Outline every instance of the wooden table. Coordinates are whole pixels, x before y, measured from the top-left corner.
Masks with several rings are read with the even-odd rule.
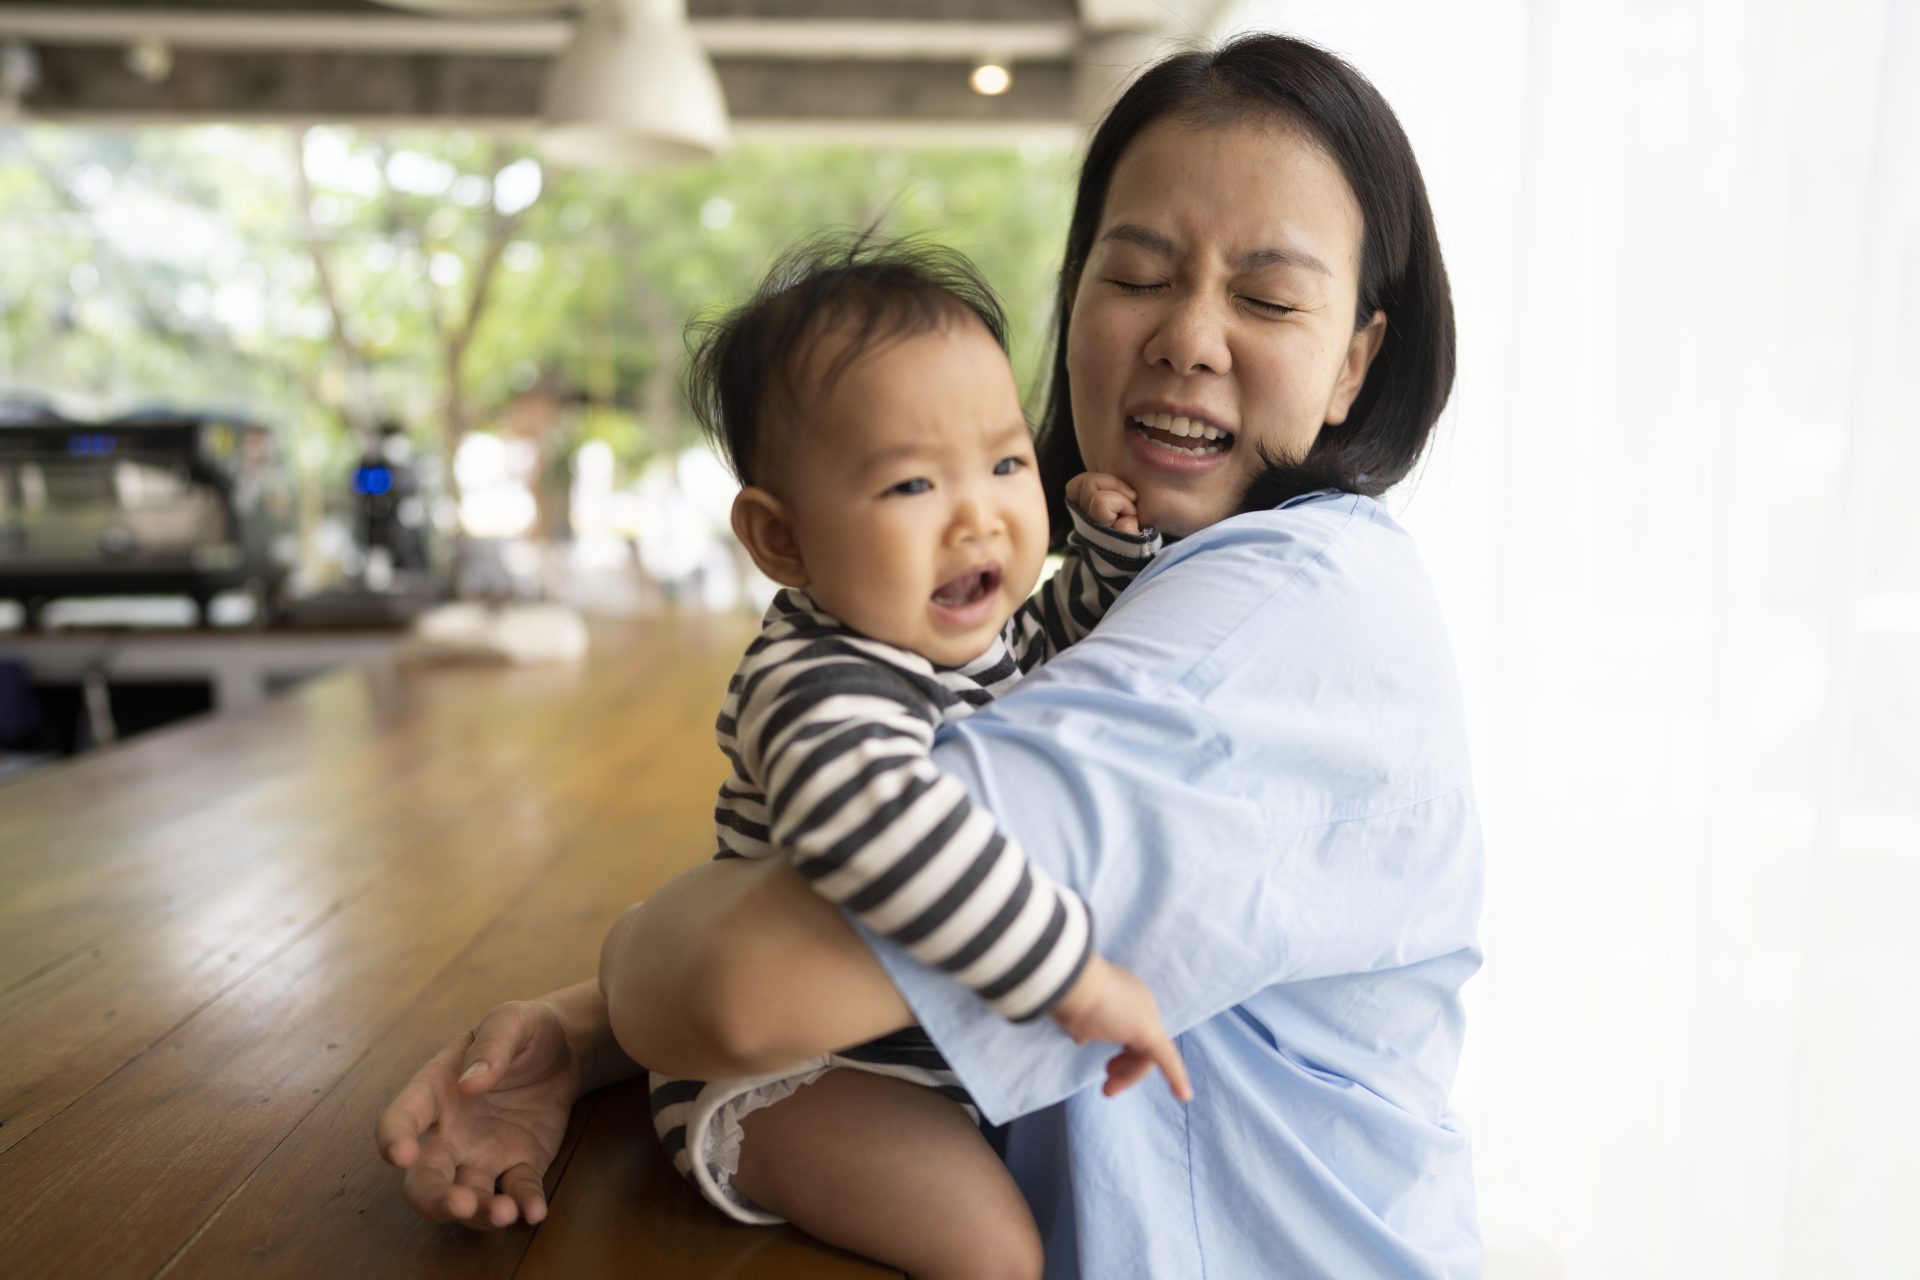
[[[859,1277],[897,1275],[784,1230],[739,1227],[709,1208],[671,1172],[653,1136],[638,1084],[584,1099],[548,1184],[553,1212],[543,1226],[484,1235],[426,1223],[405,1207],[370,1138],[375,1114],[423,1059],[500,999],[533,995],[591,973],[601,933],[617,911],[711,848],[711,796],[723,770],[710,725],[748,624],[695,618],[600,626],[590,658],[578,667],[373,667],[332,675],[252,711],[182,725],[0,785],[0,1276],[184,1276]]]

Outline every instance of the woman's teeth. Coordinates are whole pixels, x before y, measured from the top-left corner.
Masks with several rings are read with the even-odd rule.
[[[1208,424],[1182,416],[1164,413],[1155,413],[1129,419],[1130,424],[1147,430],[1147,439],[1159,447],[1172,452],[1190,455],[1208,455],[1220,453],[1231,447],[1233,436]],[[1160,432],[1172,437],[1195,441],[1190,447],[1155,437],[1152,432]]]

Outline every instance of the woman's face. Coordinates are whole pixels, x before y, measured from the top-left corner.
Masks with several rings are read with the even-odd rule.
[[[1115,474],[1137,490],[1142,520],[1179,537],[1234,514],[1246,485],[1262,468],[1259,452],[1299,458],[1324,424],[1344,422],[1385,328],[1381,313],[1355,330],[1363,215],[1337,164],[1293,127],[1268,121],[1202,127],[1165,119],[1142,131],[1123,154],[1114,172],[1091,251],[1074,294],[1067,345],[1067,366],[1077,442],[1088,470]]]

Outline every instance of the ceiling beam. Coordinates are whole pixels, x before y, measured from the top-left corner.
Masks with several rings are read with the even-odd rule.
[[[176,53],[170,76],[156,85],[130,72],[118,50],[93,46],[53,46],[40,49],[41,83],[28,103],[29,118],[68,123],[326,122],[394,127],[531,127],[539,119],[548,61],[539,57],[402,55],[317,51],[290,52],[183,49]],[[967,87],[970,61],[783,60],[717,57],[716,67],[738,136],[832,135],[850,140],[869,132],[875,141],[940,134],[950,141],[1018,136],[1071,125],[1074,76],[1069,60],[1019,64],[1009,93],[985,98]]]
[[[802,20],[1023,22],[1027,21],[1078,21],[1075,0],[687,0],[687,11],[692,19]],[[320,12],[389,19],[399,11],[376,0],[57,0],[57,8],[69,10],[104,9],[242,14]],[[54,7],[56,0],[0,0],[0,9]],[[570,0],[572,9],[583,9],[590,0]]]
[[[408,13],[362,0],[0,0],[0,41],[24,40],[36,56],[39,83],[24,100],[24,118],[85,124],[339,122],[374,127],[479,127],[509,132],[536,127],[548,68],[573,37],[576,15],[564,12],[519,18],[463,19]],[[1074,0],[688,0],[691,28],[715,61],[738,137],[848,141],[970,143],[1072,133],[1087,89],[1089,57],[1103,69],[1124,55],[1109,37],[1086,31]],[[993,99],[974,94],[965,83],[972,62],[990,55],[1014,70],[1013,91]],[[170,55],[156,83],[131,71],[128,49],[149,42],[164,44]],[[1166,14],[1197,0],[1155,0]]]
[[[284,51],[300,49],[497,54],[557,54],[572,38],[575,22],[566,18],[503,19],[466,21],[399,14],[376,16],[323,12],[244,13],[232,11],[83,8],[63,5],[0,6],[0,37],[58,45],[98,45],[123,47],[140,40],[156,40],[181,48]]]
[[[140,40],[155,40],[179,48],[461,53],[515,55],[557,54],[572,40],[576,23],[570,18],[517,18],[461,21],[397,14],[377,17],[325,12],[244,13],[231,11],[123,9],[12,5],[0,7],[0,37],[52,44],[125,46]],[[881,21],[726,18],[694,19],[689,26],[710,54],[796,58],[947,58],[991,52],[1010,59],[1062,57],[1072,52],[1081,29],[1071,21],[979,22]]]
[[[1178,40],[1205,39],[1219,25],[1234,0],[1078,0],[1077,9],[1082,28],[1089,33],[1151,33]]]

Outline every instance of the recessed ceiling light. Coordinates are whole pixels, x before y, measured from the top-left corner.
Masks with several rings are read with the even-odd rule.
[[[1006,65],[998,60],[982,60],[973,68],[968,82],[975,92],[985,96],[997,96],[1006,92],[1011,87],[1012,77]]]

